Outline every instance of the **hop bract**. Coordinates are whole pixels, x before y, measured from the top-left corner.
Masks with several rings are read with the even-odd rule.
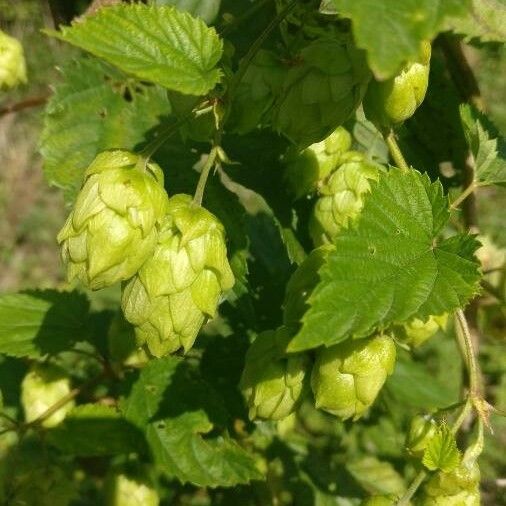
[[[315,398],[316,407],[335,415],[343,419],[352,418],[357,421],[373,403],[388,376],[393,372],[396,354],[395,344],[391,337],[384,335],[380,335],[365,339],[351,339],[328,348],[323,348],[318,351],[311,378],[311,385]]]
[[[152,255],[133,278],[123,287],[122,308],[126,319],[134,325],[138,344],[145,345],[154,356],[161,356],[175,351],[182,347],[186,351],[191,348],[201,327],[206,320],[214,316],[222,293],[234,286],[234,277],[227,258],[224,228],[218,219],[208,211],[194,204],[190,196],[181,194],[172,197],[168,203],[166,216],[162,224],[157,244]]]
[[[430,441],[437,433],[437,425],[433,418],[417,415],[412,419],[406,439],[406,448],[410,454],[416,457],[422,457],[425,450]]]
[[[379,176],[379,166],[367,160],[361,153],[349,151],[342,156],[340,165],[319,188],[320,197],[316,202],[309,226],[310,234],[316,246],[327,243],[332,243],[341,229],[346,227],[358,217],[363,206],[364,195],[370,191],[370,180],[377,180]]]
[[[308,308],[308,298],[319,281],[318,271],[324,264],[329,253],[334,247],[330,245],[324,245],[311,252],[294,273],[287,284],[285,295],[283,311],[283,316],[284,324],[288,327],[297,330],[300,324],[301,319]]]
[[[73,209],[58,236],[63,260],[67,266],[69,282],[76,278],[91,289],[99,289],[132,277],[152,253],[157,239],[159,224],[166,211],[168,198],[163,186],[163,173],[156,163],[147,163],[137,155],[126,151],[115,150],[104,152],[98,155],[85,172],[85,180],[77,198]]]
[[[26,83],[27,79],[26,72],[26,66],[22,44],[16,39],[8,35],[0,30],[0,90],[12,88],[22,83]]]
[[[458,468],[453,471],[447,473],[443,472],[439,472],[431,477],[424,487],[423,491],[423,495],[419,503],[422,506],[478,506],[481,504],[480,497],[480,472],[477,463],[467,464],[464,461]]]
[[[286,158],[286,166],[285,177],[292,193],[297,199],[316,190],[319,182],[326,178],[337,166],[340,161],[341,157],[351,146],[351,136],[345,128],[339,127],[332,134],[322,141],[311,145],[299,153],[297,149],[292,149]]]
[[[273,115],[273,127],[301,148],[320,141],[345,122],[356,109],[361,101],[370,77],[369,71],[362,51],[355,48],[351,42],[321,38],[304,47],[291,64],[283,83],[283,87],[274,106]]]
[[[424,100],[428,85],[430,67],[431,47],[429,42],[423,42],[421,49],[419,61],[407,64],[397,77],[384,81],[372,80],[369,85],[363,103],[364,111],[367,118],[380,127],[388,127],[402,122],[411,117]]]
[[[25,414],[25,418],[27,422],[31,422],[35,420],[44,413],[57,402],[71,392],[71,384],[68,375],[61,368],[51,365],[37,365],[31,369],[23,379],[21,387],[21,400]],[[62,422],[66,415],[74,406],[74,401],[69,401],[41,423],[45,427],[53,427]]]
[[[254,419],[258,418],[263,419],[278,420],[286,417],[294,411],[302,397],[306,386],[305,380],[310,361],[307,356],[302,354],[290,355],[285,353],[286,346],[292,337],[284,326],[279,329],[260,333],[247,352],[245,366],[241,379],[240,386],[249,407],[249,418]]]
[[[438,316],[430,315],[426,321],[416,318],[415,318],[402,325],[395,327],[395,333],[397,338],[412,347],[417,347],[421,345],[436,334],[441,328],[443,331],[446,327],[448,319],[448,315],[446,313]]]
[[[114,473],[108,476],[105,486],[105,506],[158,506],[160,499],[157,491],[147,478],[138,476],[132,476],[122,473]]]

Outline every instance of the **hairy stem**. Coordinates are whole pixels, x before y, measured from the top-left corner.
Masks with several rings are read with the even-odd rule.
[[[198,183],[195,192],[194,196],[193,201],[195,205],[200,206],[202,203],[205,187],[211,170],[215,165],[217,160],[218,152],[218,147],[214,146],[208,156],[200,175]]]
[[[466,188],[452,203],[450,207],[451,210],[455,210],[480,186],[474,181],[472,181]]]
[[[390,130],[389,132],[384,134],[384,137],[392,157],[396,166],[400,168],[404,172],[409,171],[409,167],[396,140],[394,131]]]
[[[428,474],[426,470],[421,470],[414,479],[411,483],[404,495],[401,497],[397,503],[398,506],[404,506],[408,504],[413,496],[416,492],[427,476]]]

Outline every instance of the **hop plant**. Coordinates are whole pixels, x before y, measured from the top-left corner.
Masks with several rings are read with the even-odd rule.
[[[421,458],[431,438],[437,434],[437,424],[432,418],[419,415],[416,415],[411,421],[409,429],[406,438],[406,448],[411,455]]]
[[[314,41],[302,49],[289,69],[283,83],[283,87],[274,106],[273,115],[273,127],[301,148],[322,140],[345,121],[356,109],[361,101],[370,77],[363,53],[357,49],[348,41],[340,41],[323,38]]]
[[[365,339],[351,339],[328,348],[318,350],[311,378],[311,385],[315,398],[316,407],[335,415],[344,420],[350,418],[358,420],[374,402],[388,375],[392,373],[395,365],[396,350],[393,339],[386,335],[378,335]]]
[[[396,326],[394,331],[397,338],[401,341],[412,347],[418,347],[436,334],[440,329],[444,330],[446,327],[448,319],[448,315],[446,313],[438,316],[430,315],[426,321],[416,318],[415,318],[400,326]]]
[[[121,473],[113,473],[106,479],[105,490],[105,506],[158,506],[160,499],[157,491],[152,484],[147,478],[136,476],[135,477]]]
[[[347,130],[340,126],[326,138],[322,141],[311,145],[301,152],[294,148],[290,150],[286,158],[286,164],[285,177],[291,191],[297,199],[316,190],[319,182],[326,178],[337,166],[342,155],[350,149],[352,141],[351,136]]]
[[[423,101],[427,90],[430,68],[431,46],[426,40],[421,46],[419,61],[407,64],[398,75],[391,79],[384,81],[371,80],[363,101],[364,113],[368,119],[380,127],[389,127],[402,122],[411,117]]]
[[[309,224],[309,230],[315,246],[332,242],[342,228],[346,227],[358,217],[363,206],[364,195],[370,191],[370,180],[377,180],[379,176],[379,166],[367,160],[363,154],[351,151],[344,154],[341,159],[341,164],[319,188],[319,198],[316,202]]]
[[[476,462],[469,464],[463,462],[458,468],[450,472],[438,472],[430,478],[424,487],[422,496],[420,500],[417,504],[421,506],[478,506],[481,504],[480,497],[480,473],[479,468]]]
[[[324,264],[329,253],[334,247],[330,245],[324,245],[311,252],[294,273],[287,284],[283,308],[283,314],[284,324],[290,328],[298,329],[301,319],[308,307],[308,299],[319,280],[318,270]]]
[[[166,216],[161,226],[157,244],[151,257],[146,261],[137,274],[123,287],[122,308],[126,319],[135,326],[136,337],[139,346],[146,345],[152,355],[161,356],[175,351],[182,347],[187,351],[191,348],[202,325],[209,318],[214,317],[222,293],[234,286],[234,277],[227,258],[224,228],[218,219],[207,210],[194,204],[190,196],[180,194],[172,197],[168,203]]]
[[[19,41],[0,30],[0,90],[12,88],[22,83],[26,83],[27,79],[26,72],[26,66],[22,44]]]
[[[285,353],[286,347],[292,336],[284,326],[278,329],[264,332],[258,335],[246,354],[245,365],[241,379],[240,386],[249,408],[249,418],[254,419],[258,418],[262,419],[279,420],[288,416],[295,410],[306,388],[305,378],[310,364],[307,356],[303,354],[289,355]]]
[[[62,258],[67,267],[69,281],[77,279],[90,288],[96,290],[132,277],[152,253],[156,243],[159,225],[166,211],[168,198],[163,186],[163,174],[159,166],[127,151],[114,150],[100,153],[86,170],[84,183],[78,195],[73,209],[57,238],[61,246]]]
[[[27,422],[32,422],[38,418],[57,402],[70,393],[71,389],[70,379],[62,369],[53,365],[36,365],[27,374],[22,381],[21,390],[21,400]],[[74,406],[74,401],[69,401],[48,417],[42,421],[42,425],[48,428],[53,427],[61,423],[68,413]]]

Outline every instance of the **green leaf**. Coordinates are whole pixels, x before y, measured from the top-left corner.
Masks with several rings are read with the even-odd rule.
[[[369,456],[347,463],[346,468],[361,485],[366,490],[371,494],[394,494],[401,495],[405,490],[405,485],[403,479],[390,463],[381,461],[374,457]]]
[[[179,10],[188,12],[194,16],[200,17],[208,24],[213,22],[218,14],[220,8],[221,0],[155,0],[155,5],[172,5],[178,8]]]
[[[218,394],[181,359],[174,357],[151,361],[142,371],[129,396],[121,407],[126,418],[144,431],[155,462],[168,476],[177,478],[184,483],[189,482],[199,486],[231,486],[262,477],[256,467],[254,458],[231,439],[223,435],[217,436],[208,436],[211,431],[216,432],[227,423],[227,413]]]
[[[163,90],[153,87],[147,87],[128,80],[124,75],[94,59],[83,58],[64,67],[62,72],[64,81],[58,85],[46,109],[41,142],[41,152],[44,158],[44,169],[46,177],[50,183],[64,189],[67,197],[72,199],[82,183],[82,176],[85,169],[100,151],[112,148],[132,149],[145,138],[145,134],[158,123],[158,117],[170,113],[170,105]]]
[[[96,15],[87,17],[84,21],[75,22],[69,27],[62,27],[61,32],[49,32],[56,37],[75,45],[105,60],[126,72],[140,78],[179,92],[195,95],[205,94],[219,82],[221,74],[216,66],[222,56],[222,43],[215,30],[206,26],[204,22],[171,6],[158,7],[139,4],[122,4],[99,10]]]
[[[461,117],[466,137],[475,161],[475,178],[479,183],[506,186],[506,147],[503,139],[490,121],[485,115],[480,113],[467,104],[463,104],[460,109]]]
[[[459,400],[459,392],[441,381],[430,371],[424,365],[402,357],[402,354],[398,360],[393,374],[387,380],[384,389],[387,401],[391,401],[391,405],[396,407],[401,406],[414,408],[417,411],[430,411],[449,406],[453,404]]]
[[[88,332],[87,320],[89,313],[89,302],[85,296],[75,291],[71,292],[61,292],[54,290],[34,291],[0,296],[0,353],[16,357],[23,357],[38,358],[48,354],[54,354],[68,349],[77,341],[86,339]]]
[[[429,441],[424,453],[422,461],[425,467],[431,471],[440,470],[444,472],[450,472],[457,468],[460,462],[460,453],[457,447],[455,436],[447,425],[441,425],[436,433]]]
[[[359,47],[367,51],[369,65],[378,79],[386,79],[398,73],[402,65],[409,61],[414,61],[419,56],[420,42],[434,37],[442,26],[445,17],[452,15],[457,16],[466,13],[467,0],[334,0],[337,9],[341,15],[351,18],[356,42]]]
[[[76,407],[70,412],[62,423],[56,427],[47,431],[47,441],[61,451],[71,455],[85,457],[115,455],[145,451],[145,442],[142,432],[134,425],[123,418],[117,410],[111,407],[97,404],[85,404]]]
[[[464,36],[465,40],[479,39],[482,42],[506,42],[506,4],[505,0],[473,0],[468,7],[468,13],[466,16],[448,19],[445,24],[445,28],[450,29],[457,34]]]
[[[439,182],[431,183],[428,177],[414,170],[406,172],[393,168],[372,185],[371,193],[365,200],[364,208],[356,225],[342,232],[335,240],[336,249],[329,254],[327,262],[319,271],[321,280],[309,299],[310,308],[303,318],[303,326],[289,345],[290,351],[299,351],[323,345],[329,346],[350,337],[365,337],[377,329],[405,321],[411,317],[426,319],[429,315],[449,312],[464,305],[478,291],[480,275],[478,260],[473,256],[479,244],[472,236],[461,234],[436,244],[436,238],[449,219],[448,201]]]

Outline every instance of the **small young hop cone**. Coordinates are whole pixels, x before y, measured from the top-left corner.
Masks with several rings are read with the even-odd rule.
[[[428,317],[426,321],[416,318],[414,318],[403,325],[399,325],[394,328],[395,336],[401,341],[411,347],[415,348],[420,346],[436,334],[440,329],[443,330],[446,328],[449,314],[445,313],[437,316],[432,315]]]
[[[379,166],[367,160],[364,155],[358,152],[349,151],[341,157],[341,164],[319,188],[319,198],[316,202],[309,224],[309,231],[315,246],[333,242],[340,230],[346,227],[358,217],[363,206],[364,197],[370,190],[370,180],[377,180],[380,173]]]
[[[60,368],[56,366],[39,364],[32,368],[23,379],[21,386],[21,401],[25,414],[26,422],[31,422],[35,420],[44,413],[57,402],[71,392],[71,384],[68,375]],[[73,409],[74,405],[74,401],[69,401],[42,422],[42,426],[48,428],[53,427],[61,423],[69,411]]]
[[[311,377],[311,385],[315,399],[316,407],[332,414],[344,420],[350,418],[357,421],[373,403],[386,380],[387,376],[392,373],[395,365],[396,351],[393,339],[386,335],[378,335],[364,339],[351,339],[327,348],[322,348],[318,350]]]
[[[388,128],[394,125],[401,123],[411,117],[424,100],[428,85],[430,68],[431,46],[429,42],[422,42],[419,61],[407,64],[398,75],[385,81],[372,80],[369,84],[363,103],[364,113],[369,120],[381,128]]]
[[[146,345],[151,354],[158,357],[184,348],[185,352],[191,348],[200,329],[207,319],[214,317],[222,294],[234,286],[234,277],[227,258],[224,228],[218,219],[207,210],[194,204],[190,196],[181,194],[172,197],[168,203],[166,216],[162,224],[154,252],[130,281],[123,286],[122,307],[126,319],[134,325],[138,346]]]
[[[26,66],[22,44],[19,41],[0,30],[0,90],[6,90],[14,87],[27,81],[26,70]]]
[[[76,278],[92,290],[100,289],[132,277],[152,253],[156,244],[159,225],[167,209],[168,198],[163,186],[163,174],[159,166],[151,162],[147,163],[137,155],[123,150],[114,150],[100,153],[86,170],[84,183],[77,197],[74,207],[57,237],[61,250],[62,258],[67,267],[69,282]]]
[[[292,336],[284,326],[276,330],[267,331],[259,334],[247,352],[245,366],[241,379],[240,386],[249,408],[249,419],[281,420],[294,412],[306,389],[306,378],[310,365],[310,361],[306,354],[286,354],[285,349]]]

